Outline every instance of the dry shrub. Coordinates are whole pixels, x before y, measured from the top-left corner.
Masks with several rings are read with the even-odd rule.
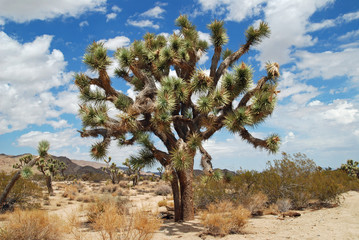
[[[75,199],[77,194],[79,191],[77,187],[78,186],[73,185],[69,185],[64,188],[64,191],[62,195],[63,197],[68,198],[71,200],[74,200]]]
[[[167,205],[167,200],[164,199],[158,202],[158,207],[168,206]]]
[[[84,239],[83,233],[79,230],[82,224],[78,216],[76,210],[75,212],[71,212],[71,213],[66,215],[67,217],[67,227],[68,233],[72,235],[73,239],[77,240],[81,240]]]
[[[117,212],[117,213],[126,212],[129,210],[127,208],[128,200],[123,198],[118,197],[114,197],[111,195],[105,195],[100,198],[98,198],[91,204],[87,207],[87,218],[88,222],[93,223],[94,223],[99,216],[103,213],[105,212],[106,208],[110,207],[111,205],[116,206]]]
[[[277,215],[279,214],[279,210],[277,204],[270,204],[268,208],[264,209],[264,215]]]
[[[102,240],[111,240],[115,239],[120,240],[148,240],[153,237],[153,233],[159,229],[162,222],[161,220],[151,213],[141,210],[129,214],[127,210],[121,207],[114,202],[108,201],[103,202],[97,202],[93,209],[97,209],[95,214],[93,214],[89,220],[93,221],[91,225],[92,225],[94,229],[100,232]]]
[[[161,185],[157,187],[155,191],[156,196],[157,195],[166,196],[172,192],[172,190],[170,186],[166,185]]]
[[[250,211],[252,215],[261,215],[261,214],[265,208],[265,206],[268,200],[268,197],[264,194],[261,192],[257,192],[259,193],[254,194],[249,198],[249,202],[245,204],[245,207]]]
[[[277,206],[279,211],[282,212],[286,212],[291,209],[292,205],[291,204],[291,200],[289,199],[278,199],[276,203]]]
[[[123,233],[120,239],[127,240],[127,239],[132,240],[148,240],[152,239],[154,232],[159,230],[160,227],[162,223],[162,220],[150,212],[142,210],[137,210],[136,212],[132,213],[129,217],[128,231]]]
[[[9,216],[8,221],[0,231],[0,239],[5,240],[25,240],[29,239],[33,240],[38,239],[54,240],[58,240],[62,239],[62,230],[63,226],[61,219],[57,216],[51,215],[50,217],[47,212],[39,210],[25,211],[17,210]]]
[[[207,234],[214,235],[224,236],[230,233],[238,233],[243,227],[246,223],[250,215],[250,212],[239,204],[236,208],[231,201],[223,201],[218,203],[212,203],[208,205],[206,210],[201,213],[201,221],[203,225],[207,228]]]
[[[110,239],[110,240],[115,239],[116,236],[118,231],[125,227],[125,216],[121,210],[115,204],[111,203],[105,203],[103,212],[97,215],[95,219],[94,218],[93,223],[92,225],[95,230],[99,231],[103,240]]]

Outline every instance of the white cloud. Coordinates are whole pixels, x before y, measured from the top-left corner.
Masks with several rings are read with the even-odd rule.
[[[338,36],[338,40],[344,40],[352,38],[359,36],[359,30],[355,30],[351,31],[346,33],[346,34],[339,37]]]
[[[159,25],[153,23],[153,21],[149,20],[138,20],[140,21],[132,20],[128,19],[127,22],[130,25],[137,27],[142,27],[140,28],[148,27],[156,29],[159,29]]]
[[[106,22],[110,21],[111,20],[116,19],[117,15],[116,13],[109,13],[111,14],[107,14],[106,17]]]
[[[258,16],[263,7],[263,4],[268,0],[254,0],[250,1],[242,0],[199,0],[203,10],[206,11],[211,11],[218,15],[226,14],[226,20],[237,21],[239,22],[243,20],[248,17]]]
[[[209,33],[205,33],[200,31],[198,31],[199,38],[200,40],[204,40],[208,42],[209,46],[213,45],[212,44],[211,39],[211,37]]]
[[[61,51],[54,49],[50,52],[50,45],[53,37],[48,35],[39,36],[34,41],[22,44],[11,38],[4,32],[0,32],[0,55],[5,56],[0,63],[0,68],[2,73],[0,76],[0,90],[2,93],[0,96],[0,121],[2,124],[0,128],[0,134],[23,129],[32,124],[42,125],[43,124],[49,124],[55,127],[69,126],[59,118],[62,113],[73,113],[77,101],[74,101],[75,92],[66,90],[55,94],[50,91],[51,89],[66,85],[72,80],[72,73],[65,72],[65,68],[67,64]],[[68,102],[70,95],[73,102]],[[63,102],[69,103],[64,106]]]
[[[115,6],[111,6],[113,7],[111,8],[113,12],[117,12],[118,13],[122,12],[122,9],[116,5],[113,5]]]
[[[303,83],[298,80],[296,75],[292,73],[287,71],[283,71],[281,78],[281,80],[279,86],[280,93],[278,95],[278,99],[281,100],[286,99],[284,98],[290,97],[292,102],[296,104],[305,104],[305,103],[319,95],[319,93],[318,89],[313,86]]]
[[[313,32],[319,30],[336,26],[340,24],[353,21],[359,19],[359,11],[355,12],[349,13],[336,17],[338,18],[332,19],[326,19],[319,23],[312,23],[308,25],[308,31]]]
[[[49,153],[56,156],[65,156],[71,159],[86,160],[92,160],[89,153],[92,144],[99,140],[98,139],[92,138],[81,138],[80,134],[77,131],[77,129],[69,128],[62,131],[50,132],[32,131],[22,135],[17,139],[17,145],[24,147],[31,147],[36,149],[38,142],[42,140],[46,140],[50,142],[50,148]],[[123,162],[131,155],[136,154],[140,148],[138,146],[118,147],[116,141],[112,141],[110,146],[108,150],[108,156],[111,156],[114,161],[119,163]]]
[[[165,10],[162,8],[158,6],[155,7],[150,9],[145,12],[140,14],[141,17],[158,18],[163,18],[162,14],[165,13]]]
[[[359,81],[359,69],[357,64],[359,60],[359,48],[349,48],[339,52],[327,51],[319,53],[313,53],[306,51],[296,51],[295,56],[299,59],[296,63],[298,69],[302,71],[301,75],[306,78],[311,79],[309,78],[321,77],[324,79],[330,79],[334,77],[338,77],[345,76],[350,78],[354,81]]]
[[[267,5],[264,9],[265,16],[265,20],[269,25],[271,30],[271,34],[269,38],[262,40],[264,41],[255,48],[261,52],[256,58],[263,64],[267,61],[273,61],[277,62],[281,65],[288,63],[294,60],[292,56],[293,47],[298,48],[313,46],[317,40],[307,33],[307,27],[310,23],[309,19],[317,10],[329,5],[334,1],[330,0],[297,0],[289,1],[275,0],[273,1],[268,1]],[[283,19],[285,19],[285,24],[283,24]]]
[[[334,107],[324,112],[323,115],[324,119],[332,120],[339,124],[349,124],[358,121],[359,115],[359,110],[354,108],[353,104],[349,103],[345,100],[341,100],[339,99],[334,101],[328,106],[332,106]]]
[[[77,17],[84,13],[88,11],[105,11],[105,6],[106,0],[82,0],[72,1],[62,0],[52,1],[42,0],[22,1],[0,0],[0,19],[21,23],[27,22],[33,20],[46,20],[55,18],[60,16],[69,17]]]
[[[81,22],[80,22],[79,26],[82,27],[89,26],[89,25],[88,21],[83,21]]]
[[[109,50],[115,51],[117,48],[124,47],[128,46],[130,43],[130,39],[124,36],[117,36],[117,37],[110,39],[103,39],[99,40],[99,42],[103,42],[105,47]]]

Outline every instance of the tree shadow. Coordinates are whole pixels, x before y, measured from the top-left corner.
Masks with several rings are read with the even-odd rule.
[[[181,222],[174,222],[172,218],[172,220],[165,220],[163,226],[159,230],[169,236],[177,236],[182,235],[185,233],[196,233],[200,234],[204,230],[202,225],[198,222],[194,220],[195,221]]]

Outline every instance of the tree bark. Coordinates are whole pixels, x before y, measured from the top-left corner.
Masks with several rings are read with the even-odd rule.
[[[53,195],[53,194],[52,179],[50,175],[46,176],[46,184],[48,191],[49,195]]]
[[[190,167],[190,168],[180,172],[179,177],[181,196],[181,204],[182,216],[182,220],[185,221],[193,220],[194,218],[194,212],[193,191],[193,167]]]
[[[0,197],[0,208],[5,202],[7,197],[13,187],[18,179],[21,177],[21,172],[23,168],[19,170],[18,170],[7,185],[6,186],[3,192]],[[34,166],[36,162],[41,158],[39,157],[37,157],[33,159],[26,165],[23,167],[30,167]]]
[[[176,173],[172,173],[173,177],[171,181],[172,192],[173,194],[174,204],[175,218],[175,222],[177,222],[183,220],[181,208],[180,194],[179,185],[178,179]]]

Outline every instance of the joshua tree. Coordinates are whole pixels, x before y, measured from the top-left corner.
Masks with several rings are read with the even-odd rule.
[[[340,169],[346,172],[349,176],[359,178],[359,162],[349,159],[346,164],[342,164]]]
[[[115,163],[113,163],[110,165],[111,160],[112,160],[110,156],[107,161],[104,158],[104,160],[106,164],[106,167],[103,167],[102,170],[103,171],[109,175],[112,182],[112,184],[118,184],[123,174],[123,172],[117,167]]]
[[[46,177],[46,183],[48,190],[48,194],[53,194],[52,182],[52,178],[59,172],[63,172],[67,167],[67,165],[63,162],[56,159],[51,158],[48,154],[46,157],[43,157],[37,160],[35,164],[40,172]],[[13,167],[17,169],[23,169],[22,173],[27,169],[23,167],[27,164],[33,159],[33,155],[28,155],[24,157],[19,159],[19,163],[15,164]],[[48,149],[50,145],[47,141],[42,141],[41,144],[44,149]]]
[[[160,177],[161,180],[162,178],[162,174],[164,169],[162,165],[161,167],[158,167],[157,169],[159,173]]]
[[[251,135],[248,129],[261,123],[273,112],[276,101],[279,67],[278,63],[266,63],[267,73],[254,84],[252,80],[253,69],[244,63],[236,64],[237,60],[249,51],[250,47],[261,42],[263,38],[270,35],[268,24],[261,22],[257,28],[249,27],[245,32],[246,42],[234,52],[222,49],[228,40],[223,21],[214,21],[208,25],[211,35],[211,42],[214,48],[209,74],[205,71],[197,68],[197,63],[210,44],[200,39],[196,27],[182,14],[175,22],[180,31],[168,37],[147,33],[142,41],[134,41],[130,47],[116,49],[114,56],[119,65],[115,72],[116,76],[132,87],[136,94],[134,99],[115,89],[107,71],[112,62],[103,43],[95,42],[89,45],[84,56],[84,62],[98,77],[92,78],[82,73],[76,74],[75,82],[80,91],[80,115],[84,126],[80,132],[82,137],[102,137],[101,141],[94,144],[91,149],[92,156],[96,159],[102,159],[106,156],[111,140],[117,140],[119,145],[132,145],[136,143],[143,147],[137,160],[152,164],[156,159],[165,169],[165,174],[171,183],[175,206],[175,221],[194,219],[193,198],[193,173],[194,159],[197,149],[202,156],[201,164],[205,172],[209,174],[213,173],[210,155],[203,146],[202,142],[212,137],[214,133],[225,127],[231,132],[240,136],[255,147],[266,149],[270,152],[277,152],[280,140],[277,134],[273,134],[262,140]],[[120,112],[114,117],[108,113],[109,106],[115,106]],[[160,150],[154,143],[153,137],[159,139],[165,147]]]
[[[124,163],[122,164],[128,168],[127,171],[128,176],[132,179],[133,183],[133,186],[136,186],[138,183],[140,175],[141,170],[145,167],[145,164],[141,163],[136,157],[132,156],[131,155],[131,159],[126,159]]]
[[[15,184],[17,180],[22,176],[20,175],[27,175],[30,171],[31,167],[33,167],[39,160],[44,159],[48,157],[48,152],[50,145],[48,141],[43,140],[38,143],[38,147],[37,149],[39,156],[35,157],[29,155],[19,159],[20,164],[16,164],[12,167],[20,169],[14,174],[14,175],[10,181],[5,188],[3,192],[0,197],[0,205],[1,207],[6,200],[6,199],[12,188]]]

